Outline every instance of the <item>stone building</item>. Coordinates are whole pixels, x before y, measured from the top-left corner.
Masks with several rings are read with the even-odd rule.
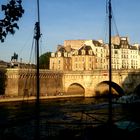
[[[76,50],[74,50],[71,56],[71,60],[72,70],[92,70],[96,68],[96,61],[97,63],[95,55],[91,47],[92,46],[83,45],[80,49]]]
[[[55,52],[51,54],[50,63],[50,69],[53,70],[80,71],[86,70],[101,69],[105,70],[109,68],[109,45],[101,40],[65,40],[63,45],[59,45],[56,52]],[[124,37],[114,36],[116,37],[112,37],[111,43],[112,42],[111,48],[112,46],[112,69],[139,69],[140,67],[140,48],[139,44],[137,44],[131,45],[128,37]]]
[[[67,50],[66,48],[62,46],[58,46],[57,50],[56,52],[51,54],[50,63],[50,69],[53,70],[72,70],[72,64],[71,55],[71,51],[67,51]]]
[[[115,69],[136,69],[140,68],[140,48],[139,44],[130,45],[129,38],[127,37],[117,37],[115,38],[119,38],[119,43],[117,42],[113,42],[112,49],[112,68]]]

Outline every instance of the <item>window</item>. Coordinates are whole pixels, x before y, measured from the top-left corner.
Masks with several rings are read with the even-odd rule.
[[[116,49],[114,53],[117,54],[118,54],[118,51]]]
[[[60,60],[58,60],[58,64],[60,64]]]
[[[90,63],[92,59],[91,58],[90,56],[89,59]]]
[[[92,55],[92,50],[89,50],[89,55]]]
[[[61,55],[61,52],[58,52],[58,57],[61,57],[62,53]]]
[[[82,55],[85,55],[85,50],[82,50]]]
[[[98,49],[96,47],[96,52],[98,52]]]

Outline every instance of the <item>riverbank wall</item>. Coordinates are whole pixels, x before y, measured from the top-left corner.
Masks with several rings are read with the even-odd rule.
[[[1,88],[0,94],[3,95],[10,97],[14,96],[36,96],[36,90],[37,92],[36,85],[37,84],[36,77],[36,69],[11,69],[11,68],[9,69],[1,70],[0,79],[1,79],[0,90]],[[62,74],[61,72],[51,72],[48,70],[40,70],[40,95],[43,96],[55,96],[61,94],[59,93],[63,93]]]
[[[40,87],[39,92],[40,90],[40,96],[54,96],[65,95],[63,96],[79,95],[79,94],[84,97],[92,97],[101,96],[104,94],[108,93],[109,86],[108,77],[108,72],[105,70],[82,71],[53,71],[45,69],[40,69],[39,79],[40,81]],[[0,71],[0,95],[4,95],[9,97],[22,96],[22,97],[29,96],[36,96],[37,86],[36,73],[36,69],[11,68],[6,68],[1,70]],[[125,94],[133,93],[133,91],[139,92],[140,82],[140,73],[139,71],[117,70],[113,70],[112,75],[112,82],[111,84],[113,93],[121,96]]]

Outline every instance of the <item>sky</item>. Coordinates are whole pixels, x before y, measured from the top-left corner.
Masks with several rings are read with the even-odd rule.
[[[108,21],[106,5],[106,0],[39,0],[40,8],[40,22],[41,36],[39,46],[40,44],[40,55],[44,54],[44,53],[49,51],[51,52],[55,52],[59,44],[63,45],[65,40],[88,39],[88,40],[93,39],[97,40],[101,39],[107,42],[106,35],[108,31]],[[35,48],[33,43],[34,39],[33,40],[34,34],[34,26],[37,21],[37,4],[36,0],[22,0],[22,5],[25,11],[23,16],[17,23],[19,27],[19,30],[14,30],[16,31],[14,35],[9,34],[6,38],[4,43],[0,43],[0,59],[5,61],[10,62],[12,56],[14,52],[18,54],[18,59],[22,59],[23,62],[29,62],[32,56],[33,62],[36,56],[32,52],[32,47]],[[118,34],[121,36],[127,36],[130,40],[130,44],[139,43],[140,45],[140,0],[111,0],[112,2],[113,15],[112,28],[112,34]],[[8,3],[8,0],[0,0],[0,5]],[[3,10],[2,12],[0,8],[0,19],[3,19],[4,15]]]

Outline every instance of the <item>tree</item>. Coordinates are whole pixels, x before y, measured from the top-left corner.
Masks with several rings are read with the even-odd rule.
[[[38,66],[42,69],[49,69],[50,60],[49,60],[51,56],[51,52],[47,52],[43,54],[42,54],[39,59],[39,62],[40,66]]]
[[[3,10],[4,12],[5,17],[4,18],[0,20],[0,41],[3,42],[4,42],[4,40],[6,37],[8,33],[14,34],[15,32],[15,28],[18,29],[19,29],[19,27],[16,22],[20,19],[18,18],[21,18],[24,12],[24,10],[21,4],[22,2],[22,0],[10,0],[8,4],[6,5],[1,5],[2,12]]]

